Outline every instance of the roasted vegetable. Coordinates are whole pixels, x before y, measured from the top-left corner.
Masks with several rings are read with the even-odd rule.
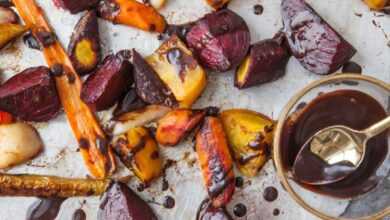
[[[206,0],[206,1],[209,5],[215,9],[219,9],[223,7],[228,3],[229,3],[230,0]]]
[[[219,118],[211,116],[205,118],[204,122],[196,136],[196,149],[200,166],[205,184],[210,198],[214,207],[217,208],[225,206],[231,199],[233,195],[235,187],[234,180],[235,179],[233,171],[233,161],[230,154],[223,126]]]
[[[191,51],[187,49],[185,45],[176,35],[172,35],[168,40],[163,43],[157,51],[146,59],[162,80],[170,89],[179,103],[180,107],[187,108],[191,106],[202,93],[206,85],[206,73],[193,56]]]
[[[50,70],[47,68],[42,66],[40,67],[29,68],[7,80],[4,84],[0,86],[0,110],[6,111],[23,120],[39,122],[47,121],[55,117],[59,113],[61,106],[57,93],[55,83],[50,74]]]
[[[231,151],[239,169],[244,175],[251,177],[255,176],[269,158],[269,153],[271,149],[273,137],[273,133],[274,121],[259,113],[253,111],[240,109],[231,109],[233,110],[228,110],[221,113],[221,118],[227,137]]]
[[[286,66],[290,56],[287,50],[279,43],[273,39],[267,39],[259,42],[251,46],[249,54],[245,59],[236,72],[235,79],[235,86],[241,89],[272,81],[277,79],[285,74]]]
[[[0,125],[3,124],[9,124],[13,122],[14,122],[14,118],[13,117],[10,113],[4,111],[0,111]]]
[[[337,70],[353,56],[356,52],[355,48],[338,33],[323,19],[318,15],[316,11],[312,8],[303,0],[284,0],[282,3],[282,15],[284,26],[284,32],[286,36],[288,44],[292,53],[306,69],[314,73],[323,75],[332,73]]]
[[[119,121],[115,124],[113,131],[113,135],[119,135],[124,133],[128,131],[129,129],[137,127],[146,125],[147,124],[158,120],[167,114],[171,109],[167,107],[159,105],[149,105],[145,107],[140,109],[120,115],[120,116],[115,119]]]
[[[97,111],[101,111],[111,107],[129,90],[134,82],[132,72],[132,67],[130,62],[124,58],[119,54],[114,55],[110,55],[104,59],[103,63],[86,81],[83,85],[81,93],[81,97],[84,102],[88,104],[91,108]]]
[[[17,24],[19,20],[17,15],[12,9],[5,7],[1,7],[0,5],[0,24],[9,23]]]
[[[388,4],[390,4],[390,1],[386,0],[364,0],[365,3],[372,9],[378,10],[382,9]]]
[[[128,92],[120,102],[119,102],[114,111],[114,116],[118,118],[119,117],[124,114],[127,113],[138,110],[146,106],[146,103],[141,100],[138,96],[134,88],[128,91]]]
[[[201,204],[198,210],[196,220],[231,220],[234,219],[230,216],[225,207],[216,208],[212,206],[210,200],[206,199]]]
[[[152,137],[149,132],[149,130],[143,127],[136,127],[128,130],[126,134],[118,137],[114,142],[112,146],[114,150],[120,159],[125,165],[127,167],[132,170],[141,181],[146,184],[150,183],[153,180],[161,175],[163,170],[162,159],[159,154],[158,146],[156,142]]]
[[[165,5],[166,1],[167,0],[148,0],[146,1],[156,9],[160,9]]]
[[[250,36],[249,29],[246,23],[239,15],[228,9],[225,9],[208,14],[197,22],[190,30],[186,36],[186,39],[189,47],[194,50],[195,54],[200,60],[201,64],[210,69],[215,71],[222,72],[230,70],[237,67],[245,57],[248,51],[250,44]]]
[[[162,32],[165,30],[166,24],[164,17],[157,12],[153,7],[136,1],[137,0],[102,0],[99,4],[98,8],[99,16],[116,24],[122,24],[135,27],[144,30],[154,32]]]
[[[4,24],[0,24],[0,49],[7,45],[7,44],[11,42],[20,36],[25,32],[27,31],[27,27],[17,24],[13,24],[8,23]]]
[[[69,179],[51,176],[44,176],[25,174],[18,175],[6,174],[0,174],[0,196],[21,196],[25,197],[29,196],[40,197],[58,197],[62,198],[82,196],[97,196],[103,194],[109,185],[109,180],[76,179]]]
[[[35,157],[43,148],[43,144],[40,137],[34,127],[24,123],[13,123],[11,124],[4,124],[0,125],[0,169],[5,168],[11,167],[22,163]]]
[[[80,145],[80,151],[88,168],[92,175],[98,178],[104,178],[112,174],[116,168],[115,159],[112,150],[103,145],[105,139],[105,135],[92,111],[80,98],[81,88],[81,81],[78,75],[73,68],[70,60],[65,51],[56,39],[53,43],[43,48],[43,52],[47,63],[53,70],[55,66],[60,66],[64,73],[63,75],[56,77],[56,83],[58,92],[63,106],[74,134]],[[13,0],[15,6],[26,25],[32,27],[32,32],[36,38],[40,32],[52,33],[51,29],[45,18],[44,11],[38,6],[34,0]]]
[[[133,58],[134,74],[136,91],[139,97],[145,102],[151,104],[159,104],[171,107],[177,106],[177,101],[172,92],[163,82],[155,71],[144,59],[137,51],[133,50]]]
[[[98,218],[100,220],[138,220],[156,220],[158,219],[154,213],[154,212],[145,201],[144,201],[136,194],[126,185],[122,183],[114,182],[109,188],[105,194],[104,194],[99,207]]]
[[[69,56],[75,69],[78,74],[83,75],[89,73],[96,68],[101,58],[101,53],[99,32],[97,16],[95,11],[88,11],[79,21],[76,26],[72,35],[71,40],[69,44],[68,51]]]
[[[100,0],[53,0],[55,5],[64,9],[68,10],[73,14],[96,7],[99,1]]]
[[[158,125],[156,135],[156,139],[159,144],[169,146],[175,146],[181,141],[199,124],[206,114],[206,110],[196,110],[178,109],[170,112],[158,121]]]
[[[12,1],[10,0],[0,0],[0,6],[3,7],[12,7],[13,5]]]

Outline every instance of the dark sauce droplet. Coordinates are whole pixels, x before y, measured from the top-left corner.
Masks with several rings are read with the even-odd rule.
[[[278,216],[280,214],[280,210],[276,208],[276,209],[273,210],[273,214],[274,216]]]
[[[169,189],[169,183],[166,178],[165,175],[162,181],[162,191],[165,191]]]
[[[233,209],[233,211],[234,215],[238,217],[242,217],[246,215],[247,211],[247,209],[245,205],[241,203],[239,203],[235,205]]]
[[[86,214],[82,209],[78,209],[73,213],[72,220],[86,220]]]
[[[239,188],[243,187],[244,183],[244,181],[242,177],[236,177],[235,181],[235,185],[238,189]]]
[[[40,44],[37,40],[33,35],[31,32],[29,32],[23,36],[23,41],[26,46],[32,49],[41,50],[41,48]]]
[[[354,62],[350,61],[345,64],[344,65],[342,69],[342,72],[345,73],[352,73],[361,74],[362,72],[362,67],[358,64]]]
[[[54,220],[58,214],[60,210],[61,204],[66,200],[62,198],[39,198],[39,200],[35,201],[28,209],[26,219],[29,220]]]
[[[168,209],[172,209],[175,205],[175,201],[173,197],[169,196],[165,196],[167,197],[164,197],[163,206]]]
[[[276,200],[278,196],[278,192],[276,188],[271,186],[272,187],[267,187],[264,192],[263,195],[264,199],[269,202],[271,202]]]
[[[254,4],[253,10],[254,8],[254,13],[255,15],[259,15],[263,14],[264,10],[264,7],[262,5],[258,4],[256,4],[255,6]]]

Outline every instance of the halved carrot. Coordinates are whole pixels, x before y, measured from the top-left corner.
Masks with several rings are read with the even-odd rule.
[[[74,134],[79,142],[81,152],[85,162],[91,174],[97,178],[104,178],[112,174],[116,166],[112,150],[105,143],[106,138],[104,133],[96,119],[94,114],[84,102],[80,99],[81,81],[74,69],[70,60],[65,51],[59,42],[56,40],[42,49],[47,63],[51,68],[55,65],[62,65],[64,75],[56,77],[56,83],[58,92],[63,106]],[[34,0],[13,0],[14,5],[27,26],[31,27],[33,33],[38,39],[41,32],[51,33],[53,32],[46,19],[43,10],[38,6]]]

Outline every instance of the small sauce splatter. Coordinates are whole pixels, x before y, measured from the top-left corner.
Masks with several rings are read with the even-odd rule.
[[[173,197],[169,196],[165,196],[167,197],[164,197],[163,206],[168,209],[172,209],[175,205],[175,201]]]
[[[278,196],[278,192],[276,188],[271,186],[272,187],[267,187],[264,192],[263,195],[264,199],[269,202],[271,202],[276,200]]]
[[[273,214],[274,216],[278,216],[280,214],[280,210],[276,208],[276,209],[273,210]]]
[[[247,211],[247,209],[245,205],[241,203],[239,203],[235,205],[233,209],[233,211],[234,215],[238,217],[242,217],[246,215]]]
[[[344,65],[342,69],[342,72],[345,73],[352,73],[361,74],[362,72],[362,67],[358,64],[354,62],[350,61],[345,64]]]
[[[263,14],[264,10],[264,7],[262,5],[258,4],[256,4],[255,6],[254,4],[253,10],[254,8],[254,13],[255,15],[259,15]]]
[[[243,187],[244,183],[244,181],[242,177],[236,177],[235,181],[235,185],[238,189],[239,188]]]

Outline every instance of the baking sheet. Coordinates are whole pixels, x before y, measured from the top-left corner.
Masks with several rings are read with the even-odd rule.
[[[390,16],[382,16],[378,13],[369,11],[360,0],[334,0],[322,1],[308,0],[310,4],[349,41],[357,48],[358,52],[352,59],[362,65],[364,73],[390,83],[390,46],[386,46],[390,41]],[[251,89],[240,91],[233,87],[233,73],[217,74],[209,72],[209,85],[196,106],[199,107],[213,105],[226,109],[235,107],[252,109],[264,113],[276,120],[281,109],[293,94],[306,85],[320,77],[310,73],[301,67],[293,57],[288,64],[286,76],[275,82]],[[199,203],[207,196],[192,147],[191,138],[174,149],[162,149],[164,158],[176,160],[177,164],[167,170],[167,177],[170,187],[168,191],[161,191],[162,183],[161,178],[140,194],[145,199],[161,202],[166,194],[175,197],[176,203],[175,209],[165,209],[158,205],[150,204],[162,220],[194,220]],[[228,208],[231,212],[232,207],[239,202],[244,203],[248,209],[247,215],[241,219],[255,220],[268,219],[288,219],[311,220],[316,218],[298,206],[282,188],[276,176],[271,160],[256,178],[245,179],[244,189],[237,189],[233,199]],[[56,175],[67,177],[85,177],[87,173],[77,149],[77,145],[64,115],[62,115],[48,123],[35,124],[45,142],[45,151],[37,158],[27,164],[8,170],[9,173],[30,173]],[[233,0],[228,7],[244,17],[251,30],[252,42],[271,37],[282,27],[279,0]],[[100,24],[102,41],[105,54],[128,48],[135,48],[145,56],[151,53],[160,45],[157,35],[122,26],[116,26],[101,20]],[[45,65],[41,52],[26,48],[20,40],[0,53],[1,80],[4,80],[30,66]],[[169,0],[162,12],[170,23],[182,23],[197,19],[211,10],[202,0]],[[74,26],[80,15],[75,16],[55,8],[50,0],[37,0],[46,12],[63,45],[67,45]],[[26,211],[35,198],[4,198],[0,199],[0,220],[25,219]],[[88,219],[96,219],[99,198],[71,198],[64,203],[58,217],[65,220],[70,219],[73,211],[82,206],[86,212]],[[279,198],[273,202],[267,202],[262,198],[263,189],[268,186],[275,186],[279,192]],[[260,16],[253,14],[254,4],[263,4],[265,13]],[[323,206],[333,206],[334,213],[342,213],[346,207],[330,203]],[[132,174],[121,167],[119,175]],[[279,216],[273,216],[273,211],[277,207],[281,212]],[[131,181],[131,186],[134,190],[138,183],[135,179]]]

